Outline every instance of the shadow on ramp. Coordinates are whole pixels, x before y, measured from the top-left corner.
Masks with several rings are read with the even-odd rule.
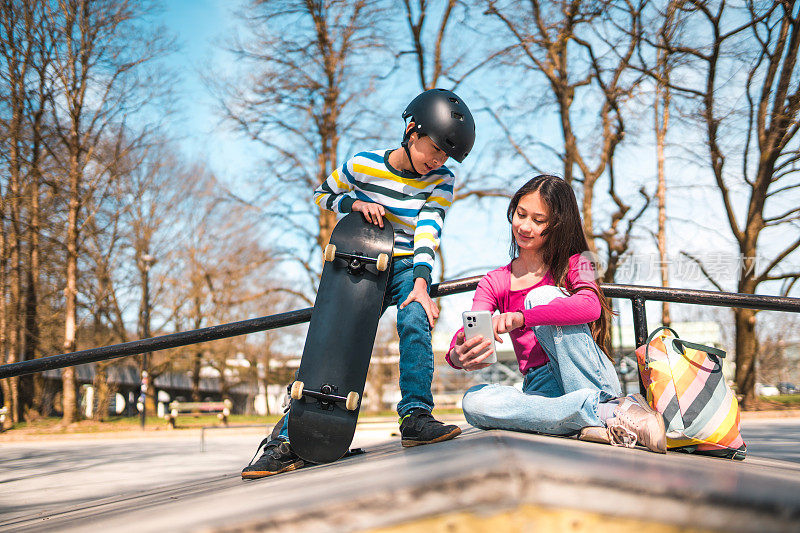
[[[354,531],[379,527],[391,531],[434,530],[440,526],[459,531],[494,528],[505,531],[547,529],[647,529],[656,524],[660,531],[700,530],[735,531],[796,531],[800,513],[800,464],[769,460],[737,462],[678,454],[657,455],[640,449],[625,449],[558,438],[500,431],[481,431],[472,429],[453,441],[405,449],[396,441],[369,448],[365,454],[256,481],[242,481],[236,473],[106,500],[78,509],[66,509],[0,523],[0,529],[58,531],[95,529],[122,531]]]

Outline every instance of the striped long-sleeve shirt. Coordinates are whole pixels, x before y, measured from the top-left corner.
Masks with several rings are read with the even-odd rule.
[[[423,177],[393,168],[388,162],[389,150],[380,150],[359,153],[338,168],[315,190],[314,201],[319,207],[339,213],[351,213],[353,203],[358,200],[380,204],[385,208],[385,216],[393,225],[395,237],[394,256],[413,255],[415,278],[423,277],[430,286],[430,279],[446,213],[453,200],[454,175],[445,165]]]

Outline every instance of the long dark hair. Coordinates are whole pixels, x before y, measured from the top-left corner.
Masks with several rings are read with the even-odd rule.
[[[595,341],[607,356],[614,361],[607,347],[609,336],[609,324],[613,311],[598,284],[585,285],[574,288],[567,277],[570,256],[590,251],[582,225],[576,197],[571,187],[561,178],[551,175],[539,175],[526,182],[512,197],[507,212],[507,220],[511,223],[521,198],[534,192],[538,192],[550,211],[547,225],[542,234],[545,239],[541,251],[543,261],[547,265],[556,285],[565,288],[571,295],[580,290],[592,290],[597,294],[601,304],[601,316],[590,324],[590,330]],[[519,249],[512,230],[510,252],[512,260],[518,257]]]

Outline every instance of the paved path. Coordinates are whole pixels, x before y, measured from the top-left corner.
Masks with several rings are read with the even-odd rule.
[[[0,443],[0,530],[60,530],[111,529],[122,531],[187,531],[247,524],[257,529],[333,530],[359,528],[398,520],[397,509],[412,508],[419,517],[454,507],[472,508],[478,502],[550,505],[579,500],[591,513],[623,508],[633,518],[650,520],[641,511],[658,507],[662,522],[683,526],[675,517],[691,516],[675,505],[690,506],[696,516],[703,516],[707,526],[740,531],[757,522],[761,531],[782,530],[786,518],[800,519],[800,419],[766,420],[744,420],[742,429],[750,450],[744,464],[670,453],[666,457],[640,450],[626,450],[572,440],[512,433],[471,431],[451,442],[405,450],[400,448],[396,422],[361,424],[353,445],[368,448],[368,454],[255,482],[242,482],[238,473],[252,456],[263,433],[252,429],[212,431],[206,434],[205,451],[201,453],[199,432],[181,432],[155,437],[101,439],[92,438]],[[330,515],[322,519],[315,513],[324,507]]]
[[[746,419],[742,421],[742,432],[748,447],[748,456],[753,457],[765,458],[800,463],[800,418],[787,418],[783,419]]]

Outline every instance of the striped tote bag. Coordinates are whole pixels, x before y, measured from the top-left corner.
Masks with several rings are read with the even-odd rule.
[[[726,382],[722,372],[722,360],[726,353],[719,349],[690,342],[680,339],[675,331],[667,327],[660,327],[650,334],[646,344],[636,350],[638,366],[649,404],[664,416],[667,430],[667,446],[671,450],[743,460],[746,455],[746,446],[740,435],[740,413],[736,397]]]

